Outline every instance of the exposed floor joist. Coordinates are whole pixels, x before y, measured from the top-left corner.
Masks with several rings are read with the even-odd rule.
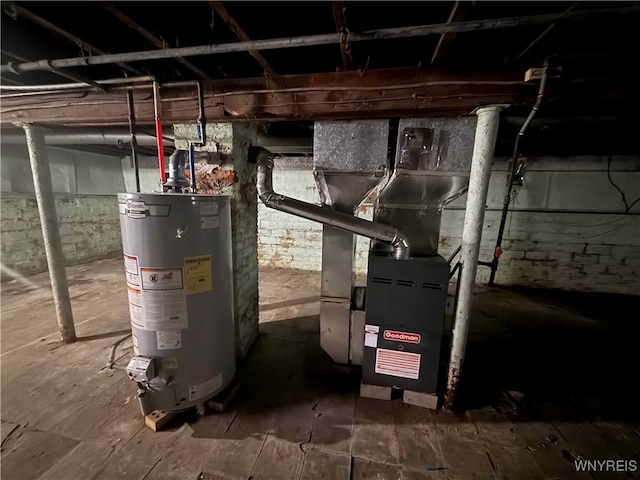
[[[237,37],[240,41],[245,42],[251,41],[250,38],[238,23],[228,12],[221,1],[209,1],[210,4],[213,9],[222,19],[225,23]],[[263,55],[258,50],[249,50],[248,52],[261,66],[266,76],[273,77],[277,76],[276,72],[271,66]]]
[[[353,69],[352,55],[348,38],[349,29],[346,17],[346,7],[344,1],[340,0],[332,1],[332,6],[334,21],[337,30],[342,36],[340,43],[340,48],[342,60],[342,70],[346,71]]]
[[[431,60],[431,64],[437,64],[442,62],[446,54],[449,47],[456,35],[456,33],[445,33],[440,35]],[[447,20],[447,24],[463,21],[465,17],[472,7],[471,2],[468,2],[457,0],[454,4]]]
[[[127,52],[118,54],[56,59],[50,61],[50,65],[56,68],[86,67],[93,65],[107,65],[122,62],[135,62],[174,58],[178,56],[186,57],[241,52],[254,52],[258,51],[340,44],[341,35],[337,33],[319,34],[294,37],[272,38],[260,40],[201,45],[186,47]],[[515,28],[527,25],[541,25],[564,21],[578,22],[608,16],[626,16],[640,14],[640,6],[619,8],[599,9],[496,19],[458,22],[402,27],[387,28],[356,33],[350,32],[348,36],[350,43],[378,40],[419,37],[451,33],[472,32],[487,30]],[[41,71],[46,69],[41,62],[26,63],[0,66],[0,73]]]
[[[15,17],[21,17],[57,35],[67,41],[79,47],[84,52],[90,55],[94,54],[103,55],[108,53],[92,45],[78,37],[64,30],[56,25],[20,6],[10,2],[5,8],[12,12],[11,15]],[[142,75],[144,73],[124,63],[118,63],[117,65],[125,70],[137,75]]]
[[[149,41],[153,45],[160,49],[167,48],[167,44],[160,38],[155,35],[110,3],[103,3],[102,6],[120,21],[135,31]],[[182,57],[176,57],[176,60],[182,64],[202,79],[208,80],[212,79],[208,75],[189,61]]]

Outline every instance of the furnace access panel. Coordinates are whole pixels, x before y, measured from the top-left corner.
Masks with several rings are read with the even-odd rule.
[[[362,378],[363,383],[390,387],[418,392],[436,393],[449,275],[449,264],[439,255],[399,260],[370,253],[366,300],[366,318]]]

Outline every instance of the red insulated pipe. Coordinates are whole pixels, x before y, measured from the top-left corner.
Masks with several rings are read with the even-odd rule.
[[[156,127],[157,144],[158,154],[158,161],[160,173],[161,180],[163,184],[166,182],[165,159],[164,154],[163,144],[162,127],[161,120],[157,117],[155,121]]]
[[[154,110],[157,142],[158,158],[158,166],[159,164],[161,183],[163,184],[166,182],[165,161],[163,143],[163,135],[161,118],[161,114],[160,112],[161,108],[159,86],[158,82],[154,81],[153,84],[153,88]]]

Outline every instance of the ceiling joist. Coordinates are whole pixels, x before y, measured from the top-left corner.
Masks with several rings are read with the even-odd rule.
[[[235,19],[230,15],[224,6],[221,1],[209,1],[210,4],[213,9],[222,19],[225,23],[241,42],[250,42],[251,40]],[[259,63],[266,77],[273,77],[277,76],[276,72],[271,66],[263,55],[257,50],[249,49],[248,53]]]
[[[431,60],[431,63],[435,65],[441,63],[445,57],[450,45],[455,37],[457,33],[444,33],[440,35]],[[458,22],[462,22],[471,9],[473,3],[466,1],[457,0],[454,4],[447,20],[447,24]]]
[[[103,3],[102,6],[120,21],[142,36],[150,42],[151,44],[160,49],[167,48],[167,44],[163,40],[152,33],[123,12],[110,3]],[[182,57],[177,56],[176,60],[182,64],[202,79],[207,80],[211,79],[208,75],[189,61]]]
[[[346,15],[346,7],[344,1],[340,0],[336,0],[332,2],[332,6],[334,21],[338,33],[341,34],[340,47],[342,62],[342,70],[345,71],[352,70],[353,66],[352,55],[348,38],[349,30]]]
[[[51,60],[51,65],[56,68],[85,67],[92,65],[102,65],[127,62],[156,60],[171,58],[241,52],[248,52],[261,59],[257,51],[264,50],[294,48],[336,44],[340,43],[341,35],[337,33],[330,33],[295,37],[274,38],[261,40],[245,40],[233,43],[212,44],[158,50],[142,51],[74,58],[68,58]],[[640,6],[636,6],[575,11],[565,13],[557,13],[507,18],[388,28],[347,34],[350,42],[378,41],[388,39],[409,38],[450,33],[473,32],[488,30],[515,28],[527,25],[541,25],[564,21],[579,22],[609,16],[622,16],[640,13]],[[39,62],[0,66],[0,73],[37,71],[43,69]],[[263,57],[261,61],[266,73],[270,72],[275,73]],[[242,31],[243,38],[249,38]]]
[[[20,6],[13,3],[7,3],[4,7],[13,18],[21,17],[56,35],[80,48],[85,53],[91,55],[95,54],[102,55],[107,55],[108,53],[92,45],[78,37],[64,30],[56,25]],[[118,66],[127,71],[136,75],[144,75],[141,71],[134,68],[124,63],[117,63]]]

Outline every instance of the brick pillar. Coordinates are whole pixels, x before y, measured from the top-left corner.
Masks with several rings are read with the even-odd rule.
[[[234,310],[236,330],[236,346],[238,355],[242,358],[246,356],[258,333],[258,265],[257,242],[257,196],[255,184],[255,166],[248,163],[248,152],[250,145],[256,141],[256,130],[252,126],[239,123],[218,123],[207,125],[207,142],[205,146],[196,148],[196,161],[206,157],[209,163],[219,166],[219,181],[205,189],[198,188],[199,193],[223,194],[231,196],[232,241],[234,274]],[[188,149],[188,141],[197,141],[195,125],[174,125],[174,131],[177,149]],[[229,171],[234,171],[236,182],[233,175],[229,175]]]

